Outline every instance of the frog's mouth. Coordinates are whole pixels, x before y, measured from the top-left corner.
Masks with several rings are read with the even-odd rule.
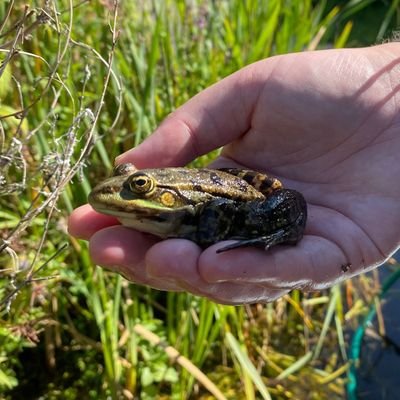
[[[192,206],[183,207],[180,209],[173,209],[165,207],[156,203],[152,203],[144,199],[126,200],[121,200],[116,199],[114,193],[93,190],[89,195],[88,200],[93,209],[99,213],[113,216],[118,219],[122,225],[144,232],[153,234],[162,238],[171,237],[175,237],[177,231],[183,231],[188,232],[195,229],[190,221],[194,211]]]
[[[135,229],[142,232],[146,232],[164,238],[177,236],[177,232],[191,232],[197,229],[197,227],[191,223],[187,213],[182,210],[181,211],[173,210],[167,210],[164,212],[155,213],[150,210],[145,210],[141,209],[131,213],[114,211],[112,210],[107,210],[107,214],[116,217],[121,224],[127,227]]]
[[[170,236],[175,231],[177,223],[176,222],[176,217],[171,214],[164,213],[155,215],[153,214],[138,213],[133,216],[126,217],[126,215],[116,215],[117,219],[121,222],[121,224],[127,227],[133,228],[142,232],[145,232],[153,234],[163,238]]]

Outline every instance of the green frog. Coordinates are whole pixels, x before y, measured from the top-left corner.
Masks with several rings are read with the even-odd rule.
[[[235,240],[234,242],[216,251],[221,252],[241,247],[250,246],[262,247],[268,249],[278,244],[295,244],[302,238],[307,218],[307,205],[302,194],[294,190],[284,188],[278,179],[252,170],[229,168],[215,169],[169,168],[147,169],[138,170],[131,164],[121,164],[115,168],[113,176],[98,184],[91,192],[88,199],[92,207],[98,212],[114,216],[125,226],[163,238],[184,238],[195,242],[204,248],[223,240]]]

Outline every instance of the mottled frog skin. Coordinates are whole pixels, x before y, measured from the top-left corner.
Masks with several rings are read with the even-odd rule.
[[[120,164],[114,171],[114,175],[96,186],[89,196],[89,202],[96,211],[116,217],[123,225],[164,238],[185,238],[206,247],[223,240],[235,240],[235,242],[218,250],[220,252],[250,245],[267,249],[278,244],[295,244],[302,238],[307,218],[307,206],[302,194],[294,190],[284,188],[278,179],[253,171],[233,168],[213,169],[167,168],[137,170],[130,164]]]

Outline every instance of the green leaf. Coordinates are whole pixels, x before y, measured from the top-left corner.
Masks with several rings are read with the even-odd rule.
[[[334,47],[337,48],[343,48],[347,42],[353,26],[353,22],[352,21],[348,21],[342,31],[338,38],[335,40]]]
[[[10,64],[7,64],[1,76],[0,77],[0,103],[4,101],[4,99],[8,93],[10,93],[12,89],[11,83],[12,77]],[[1,66],[3,61],[0,56],[0,68]]]
[[[229,332],[227,332],[226,335],[227,342],[240,364],[243,369],[249,376],[259,391],[263,399],[268,400],[272,400],[267,388],[262,380],[261,376],[259,374],[249,358],[246,353],[242,350],[240,345],[233,335]]]
[[[18,381],[15,377],[8,375],[3,371],[0,368],[0,387],[4,387],[8,389],[10,389],[18,385]]]
[[[148,367],[144,367],[142,370],[141,379],[141,383],[144,387],[147,386],[151,385],[154,381],[155,380],[152,372],[150,368]]]

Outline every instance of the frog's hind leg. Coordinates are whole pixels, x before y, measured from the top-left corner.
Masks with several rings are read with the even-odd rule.
[[[282,243],[294,245],[300,240],[299,236],[293,235],[293,232],[288,232],[282,229],[274,233],[256,238],[252,239],[244,240],[239,240],[231,244],[217,250],[216,253],[221,253],[230,250],[243,247],[254,247],[263,248],[266,250],[278,244],[282,244]]]
[[[219,168],[220,171],[226,172],[230,174],[238,177],[242,179],[266,196],[270,195],[272,193],[277,190],[282,189],[282,183],[276,178],[256,171],[244,169],[234,168]]]

